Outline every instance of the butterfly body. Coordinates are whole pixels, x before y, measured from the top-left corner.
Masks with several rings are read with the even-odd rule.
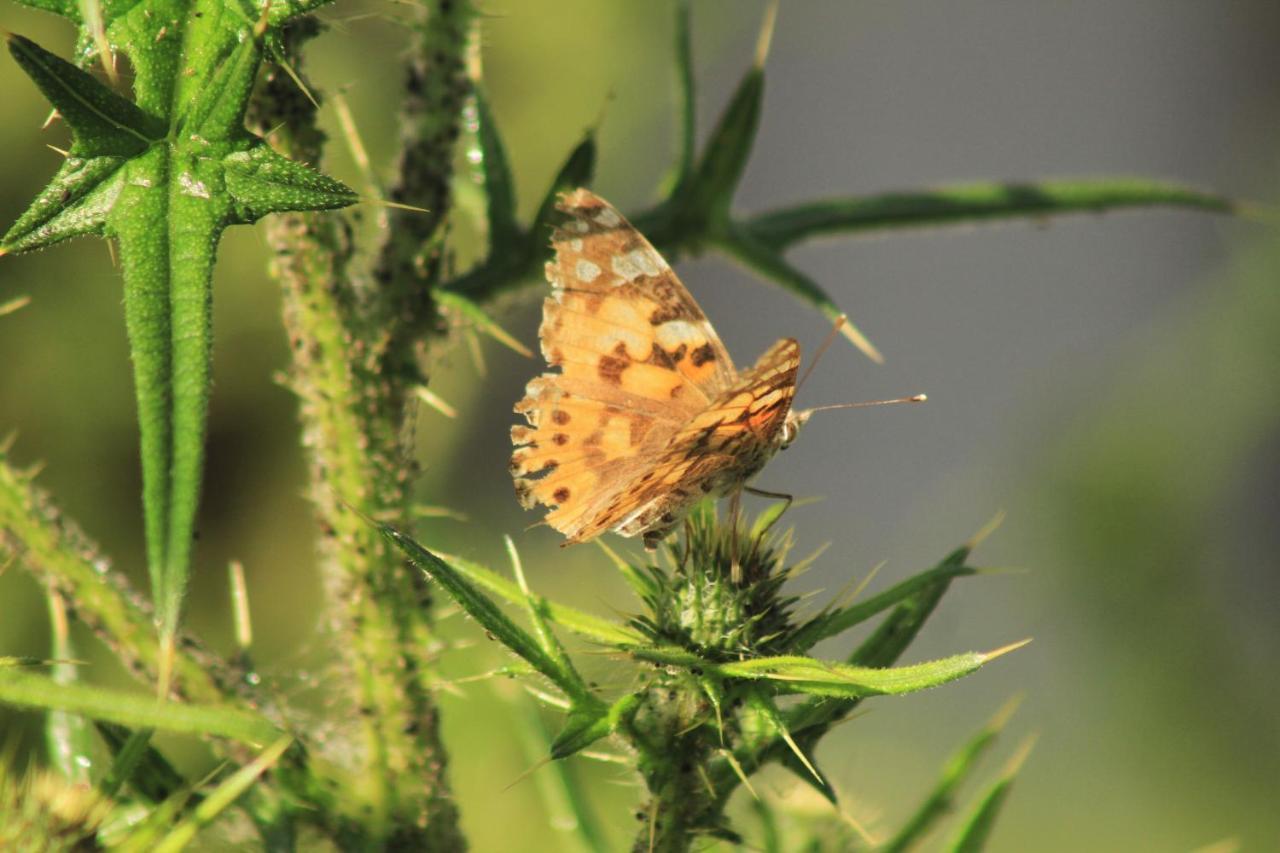
[[[511,469],[520,501],[528,508],[540,503],[550,508],[545,522],[565,535],[568,543],[584,541],[611,529],[625,536],[642,535],[649,546],[670,532],[698,500],[736,492],[793,438],[803,419],[791,410],[800,358],[799,345],[792,339],[779,340],[749,369],[740,373],[700,308],[658,252],[611,205],[584,189],[563,196],[557,208],[567,217],[553,235],[555,258],[546,265],[553,295],[545,301],[540,337],[543,354],[553,371],[532,379],[516,409],[529,423],[513,427]]]

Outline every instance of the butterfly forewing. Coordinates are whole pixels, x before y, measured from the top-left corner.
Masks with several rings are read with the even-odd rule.
[[[699,307],[657,251],[611,205],[583,189],[560,199],[564,222],[553,232],[554,259],[546,265],[553,295],[545,301],[540,336],[543,355],[554,370],[532,380],[515,411],[525,415],[529,425],[513,427],[512,473],[523,505],[548,505],[547,523],[573,541],[582,541],[614,527],[627,536],[669,525],[697,498],[746,478],[763,464],[789,407],[800,353],[794,341],[780,341],[747,373],[739,377],[726,350]]]

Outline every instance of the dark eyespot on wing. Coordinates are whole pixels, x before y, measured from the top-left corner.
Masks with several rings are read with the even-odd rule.
[[[694,367],[699,367],[716,359],[716,354],[712,345],[708,343],[700,346],[692,351],[690,358],[691,362]]]
[[[628,360],[607,355],[600,357],[597,369],[598,374],[603,381],[615,385],[620,385],[622,373],[631,364]]]

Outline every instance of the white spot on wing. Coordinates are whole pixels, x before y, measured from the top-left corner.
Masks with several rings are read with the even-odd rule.
[[[582,252],[584,244],[582,238],[574,238],[569,241],[570,250],[577,252]]]
[[[596,222],[607,228],[612,228],[621,224],[621,218],[612,208],[603,208],[595,217]]]
[[[708,334],[701,328],[704,324],[700,323],[695,324],[685,320],[673,320],[661,324],[655,331],[656,342],[665,349],[672,350],[678,348],[681,343],[690,344],[695,346],[705,342],[708,338]]]
[[[611,265],[614,273],[621,277],[622,280],[617,283],[619,284],[632,281],[641,274],[641,270],[637,267],[631,259],[631,252],[627,255],[616,255],[611,258]]]
[[[600,275],[602,271],[600,267],[594,263],[586,259],[579,259],[575,268],[575,275],[582,281],[586,283],[591,283]]]
[[[659,257],[652,250],[645,248],[639,248],[630,252],[631,262],[646,276],[657,276],[665,265]]]
[[[580,220],[572,220],[567,223],[567,229],[580,234],[586,234],[589,230],[589,226],[587,223]]]

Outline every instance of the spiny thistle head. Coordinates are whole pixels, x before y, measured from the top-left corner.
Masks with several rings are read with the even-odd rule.
[[[791,544],[791,533],[772,530],[783,505],[763,512],[751,527],[720,521],[713,502],[707,501],[688,515],[682,536],[664,548],[666,570],[653,564],[639,568],[650,582],[643,597],[649,611],[632,622],[658,645],[678,645],[715,659],[733,659],[743,654],[780,653],[792,628],[791,609],[797,598],[780,595],[780,588],[792,571],[784,563]]]
[[[98,849],[92,838],[110,816],[114,804],[90,786],[76,784],[50,771],[33,771],[20,775],[8,768],[0,767],[0,850],[38,849],[56,851]]]

